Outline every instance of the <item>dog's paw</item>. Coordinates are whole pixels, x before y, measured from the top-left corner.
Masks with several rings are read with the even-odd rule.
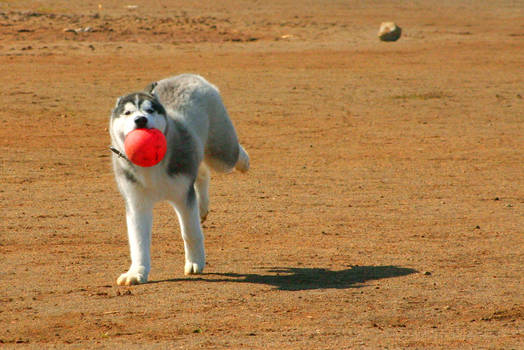
[[[197,274],[201,274],[203,271],[205,263],[199,263],[188,261],[186,261],[184,270],[184,274],[186,275]]]
[[[200,222],[203,223],[205,222],[207,218],[208,213],[207,209],[204,213],[201,209],[200,214]]]
[[[121,274],[117,280],[117,285],[123,286],[125,285],[126,286],[142,284],[147,282],[147,277],[140,273],[136,272],[126,272],[128,273]]]
[[[201,223],[205,222],[209,212],[209,200],[200,196],[198,198],[199,207],[199,211],[200,221]]]

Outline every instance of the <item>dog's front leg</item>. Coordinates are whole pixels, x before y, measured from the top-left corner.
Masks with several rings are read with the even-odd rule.
[[[202,273],[205,265],[204,237],[202,231],[200,223],[199,210],[195,192],[193,186],[190,186],[187,197],[183,200],[172,202],[172,204],[177,214],[180,224],[182,237],[184,241],[185,255],[185,263],[184,272],[186,275],[193,274],[198,274]]]
[[[132,285],[146,283],[150,269],[150,253],[152,222],[152,216],[153,204],[145,200],[128,200],[126,207],[126,217],[131,258],[131,265],[128,271],[120,276],[117,280],[117,285]]]

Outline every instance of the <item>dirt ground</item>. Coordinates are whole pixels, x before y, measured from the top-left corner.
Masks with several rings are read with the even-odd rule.
[[[357,349],[521,349],[524,342],[524,267],[524,3],[520,1],[290,1],[233,0],[229,1],[5,1],[0,1],[0,90],[2,98],[0,138],[0,347],[52,348]],[[176,217],[168,205],[160,203],[155,209],[150,284],[130,287],[117,287],[116,278],[128,269],[129,259],[123,203],[114,183],[110,162],[108,116],[118,96],[141,89],[151,82],[181,72],[199,73],[219,87],[243,144],[250,154],[252,167],[249,173],[214,174],[211,186],[211,211],[204,228],[208,263],[204,275],[186,278],[183,274],[183,246]],[[393,43],[380,42],[376,35],[380,22],[394,20],[404,29],[400,41]]]

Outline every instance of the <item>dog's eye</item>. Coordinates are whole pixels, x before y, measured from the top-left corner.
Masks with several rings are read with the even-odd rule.
[[[124,115],[130,115],[131,113],[132,112],[128,110],[124,112]]]
[[[144,111],[149,114],[155,113],[154,112],[154,110],[150,108],[149,108]]]

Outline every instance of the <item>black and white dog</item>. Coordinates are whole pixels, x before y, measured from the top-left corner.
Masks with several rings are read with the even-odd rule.
[[[205,220],[208,210],[209,168],[226,173],[234,168],[245,173],[249,167],[249,156],[238,142],[237,136],[217,88],[198,75],[184,74],[162,80],[152,84],[146,91],[129,94],[118,99],[110,119],[110,133],[114,154],[112,159],[117,185],[125,200],[126,208],[126,217],[131,257],[131,267],[117,279],[117,285],[129,285],[147,282],[150,266],[150,250],[152,227],[152,210],[156,202],[166,200],[172,204],[178,217],[185,249],[185,275],[202,273],[205,265],[204,239],[201,227],[201,221]],[[132,164],[124,155],[124,141],[127,134],[137,128],[155,128],[164,133],[167,141],[167,152],[162,161],[153,167],[142,167]]]

